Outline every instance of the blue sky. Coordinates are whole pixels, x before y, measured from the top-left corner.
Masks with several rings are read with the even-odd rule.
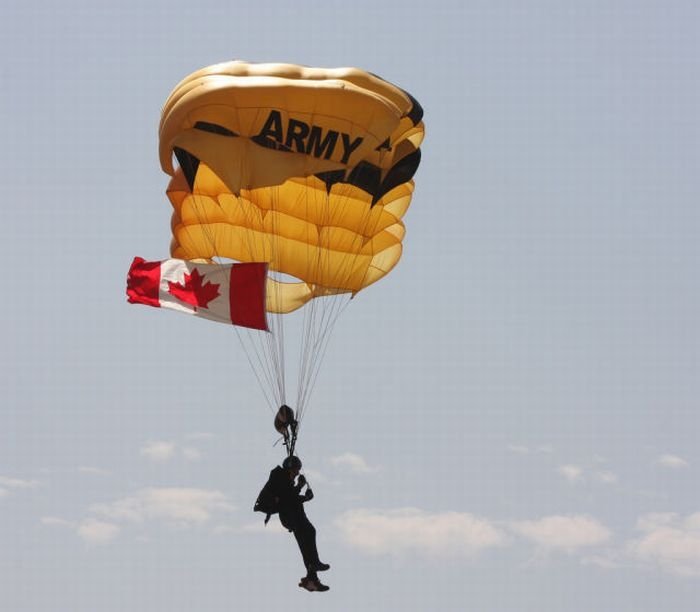
[[[386,610],[691,611],[700,593],[700,501],[698,497],[700,251],[698,202],[699,10],[693,2],[297,2],[28,2],[0,8],[3,222],[0,226],[0,254],[5,262],[1,325],[0,519],[0,609],[60,612],[231,610]],[[178,80],[202,66],[234,58],[368,69],[409,90],[425,107],[426,139],[407,225],[404,257],[393,273],[352,301],[336,327],[304,426],[301,452],[317,497],[307,509],[318,529],[321,557],[332,564],[325,595],[298,590],[301,561],[292,537],[250,510],[269,469],[281,459],[267,408],[233,330],[197,319],[126,305],[124,277],[134,255],[156,260],[168,256],[170,209],[156,151],[160,107]]]

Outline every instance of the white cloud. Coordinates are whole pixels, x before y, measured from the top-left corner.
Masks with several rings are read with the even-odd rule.
[[[632,557],[643,563],[657,566],[672,573],[688,576],[700,576],[700,511],[684,518],[674,513],[661,513],[644,515],[638,520],[637,528],[643,535],[639,538],[628,542],[628,551]]]
[[[700,512],[689,515],[689,516],[684,519],[684,524],[686,528],[691,530],[694,532],[700,532]]]
[[[120,527],[115,523],[98,520],[93,517],[86,518],[82,522],[78,523],[57,517],[51,516],[45,516],[40,519],[41,524],[48,527],[68,529],[75,532],[85,543],[92,545],[101,545],[106,544],[113,540],[119,533]]]
[[[657,463],[663,467],[667,467],[672,469],[676,469],[685,468],[689,466],[688,462],[682,458],[674,455],[669,454],[660,455],[657,459]]]
[[[34,488],[38,486],[40,482],[33,480],[25,480],[14,478],[0,476],[0,486],[6,489],[25,489]]]
[[[218,512],[228,512],[234,509],[228,502],[225,495],[219,491],[190,488],[150,488],[139,491],[134,495],[106,504],[97,504],[90,507],[92,512],[110,520],[141,523],[149,520],[162,521],[172,526],[185,527],[205,524]]]
[[[583,472],[582,468],[575,465],[567,464],[559,467],[557,471],[569,482],[573,484],[577,482],[581,479]]]
[[[478,518],[466,513],[450,512],[430,513],[414,508],[401,509],[379,511],[364,509],[359,509],[346,512],[335,520],[336,527],[347,544],[365,553],[374,555],[419,553],[431,557],[442,557],[469,556],[491,547],[500,546],[506,543],[507,535],[488,520]]]
[[[8,491],[7,490],[0,487],[0,498],[4,497],[4,496],[8,495]]]
[[[670,512],[663,513],[649,513],[642,516],[637,520],[636,529],[647,532],[656,530],[658,528],[671,525],[678,518],[678,514]]]
[[[115,524],[102,521],[91,518],[88,518],[79,525],[77,529],[78,535],[87,543],[93,545],[99,545],[108,543],[116,537],[119,531],[119,526]]]
[[[188,461],[195,462],[193,461],[198,461],[201,459],[201,455],[200,451],[196,448],[192,447],[186,447],[182,449],[183,457]]]
[[[608,471],[601,471],[596,473],[596,477],[599,482],[606,484],[613,484],[617,483],[618,479],[617,475],[612,472]]]
[[[74,530],[81,539],[90,544],[105,544],[113,540],[126,525],[143,524],[148,522],[161,523],[171,528],[181,528],[199,527],[221,518],[234,508],[228,502],[224,494],[218,491],[187,488],[152,488],[138,491],[132,496],[121,498],[109,503],[95,504],[89,508],[90,515],[77,524],[57,517],[47,516],[40,520],[43,525],[54,527],[65,527]],[[221,532],[221,522],[215,530]]]
[[[518,454],[524,455],[530,453],[530,451],[529,447],[522,445],[514,445],[512,444],[508,446],[508,450],[513,453]]]
[[[145,445],[141,450],[141,454],[146,457],[155,462],[160,462],[158,463],[166,462],[171,459],[175,451],[175,445],[173,442],[165,441],[153,441]]]
[[[74,528],[75,524],[73,522],[57,517],[47,516],[41,518],[40,521],[42,525],[54,527],[61,527]]]
[[[309,483],[329,483],[328,479],[320,472],[316,471],[312,469],[306,469],[305,467],[304,472],[305,477],[308,479]]]
[[[344,454],[331,458],[331,462],[334,466],[346,468],[355,473],[368,473],[376,471],[377,468],[369,466],[363,457],[354,453],[346,452]]]
[[[579,515],[564,516],[554,515],[537,520],[513,522],[510,528],[517,534],[529,540],[544,549],[572,552],[577,549],[601,544],[607,541],[611,536],[610,531],[596,519],[587,516]]]
[[[586,556],[581,559],[581,563],[584,565],[599,567],[606,570],[617,569],[623,567],[619,552],[612,550],[608,550],[601,554]]]

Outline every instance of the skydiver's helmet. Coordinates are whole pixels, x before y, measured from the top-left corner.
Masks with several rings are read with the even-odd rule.
[[[302,466],[301,460],[295,455],[291,455],[286,458],[285,459],[282,464],[282,468],[289,470],[300,470]]]

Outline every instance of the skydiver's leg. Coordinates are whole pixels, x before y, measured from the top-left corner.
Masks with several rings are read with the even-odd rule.
[[[314,567],[319,564],[319,560],[316,543],[316,532],[315,527],[305,518],[297,526],[294,533],[296,539],[306,567],[310,577],[316,574]]]
[[[327,591],[329,587],[321,583],[318,578],[317,571],[329,569],[329,565],[320,562],[316,545],[316,532],[315,528],[305,516],[294,532],[307,569],[307,576],[300,581],[299,586],[311,591]]]

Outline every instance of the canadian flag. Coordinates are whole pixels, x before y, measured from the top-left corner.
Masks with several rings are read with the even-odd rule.
[[[127,277],[127,294],[129,302],[167,308],[203,317],[212,320],[260,330],[268,330],[265,308],[266,293],[267,263],[203,264],[177,259],[151,262],[135,257]]]

